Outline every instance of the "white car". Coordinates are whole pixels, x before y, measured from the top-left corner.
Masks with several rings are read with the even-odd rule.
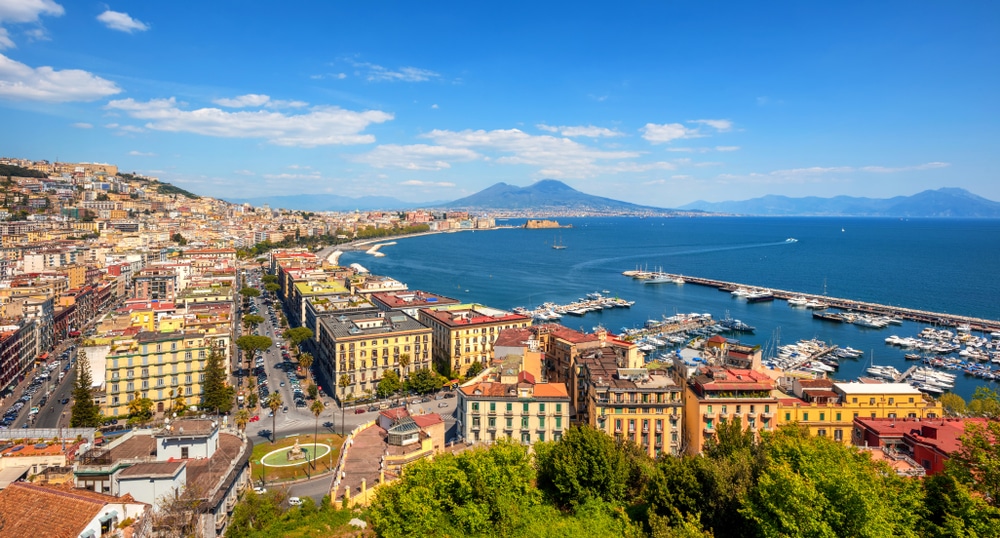
[[[259,486],[257,486],[253,488],[253,490],[256,494],[261,495],[266,493],[266,488]]]
[[[299,506],[302,504],[302,500],[298,497],[290,497],[288,500],[289,505],[292,506]]]

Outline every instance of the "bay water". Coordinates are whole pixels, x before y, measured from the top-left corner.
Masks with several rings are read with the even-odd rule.
[[[570,303],[596,290],[636,302],[632,308],[604,310],[581,317],[563,316],[562,325],[590,332],[599,325],[615,332],[678,313],[710,313],[717,320],[729,315],[756,327],[756,333],[737,336],[743,343],[763,345],[815,338],[843,347],[849,346],[865,351],[864,359],[843,361],[834,379],[855,379],[871,363],[907,368],[903,350],[884,344],[887,335],[915,336],[925,325],[911,322],[876,330],[815,320],[809,310],[791,307],[783,301],[750,304],[712,288],[689,284],[648,284],[622,275],[623,270],[646,269],[735,282],[751,285],[995,320],[1000,319],[1000,220],[966,219],[784,218],[722,217],[674,218],[590,217],[558,219],[572,229],[523,229],[523,220],[497,221],[515,228],[436,234],[402,239],[381,248],[382,258],[351,250],[341,257],[341,264],[358,263],[374,272],[406,282],[411,288],[505,309],[537,306],[544,302]],[[977,385],[998,386],[992,382],[960,375],[954,391],[968,400]]]

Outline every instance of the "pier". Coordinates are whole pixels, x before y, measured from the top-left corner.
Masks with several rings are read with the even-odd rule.
[[[833,308],[849,311],[894,317],[906,320],[933,325],[958,327],[966,324],[973,330],[987,333],[1000,331],[1000,321],[913,309],[896,306],[884,305],[822,295],[810,294],[772,288],[767,288],[776,299],[787,300],[796,297],[800,297],[821,302]],[[688,283],[715,288],[721,291],[730,291],[740,288],[763,288],[765,287],[698,277],[668,274],[663,273],[667,276],[680,279]],[[627,271],[622,274],[635,278],[646,278],[641,271]]]
[[[600,293],[595,292],[588,295],[587,299],[581,299],[572,303],[561,305],[553,303],[545,303],[538,307],[533,309],[522,307],[516,307],[512,310],[517,314],[527,315],[541,321],[555,321],[565,315],[583,316],[590,312],[594,312],[617,307],[624,308],[631,307],[635,302],[615,297],[604,296]]]

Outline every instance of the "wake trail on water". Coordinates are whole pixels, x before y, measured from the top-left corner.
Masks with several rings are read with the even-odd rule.
[[[644,259],[648,260],[651,258],[665,256],[679,256],[727,251],[739,250],[795,244],[785,241],[778,242],[756,243],[748,244],[694,248],[685,250],[681,250],[670,252],[659,252],[648,254],[643,254],[602,258],[593,259],[575,264],[570,267],[570,274],[574,273],[587,268],[595,267],[613,263]]]

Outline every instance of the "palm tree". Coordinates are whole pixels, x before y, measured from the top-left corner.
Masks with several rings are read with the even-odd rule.
[[[234,418],[237,427],[240,431],[244,431],[249,421],[250,415],[248,409],[240,409],[236,414]]]
[[[267,403],[266,405],[272,410],[272,436],[271,434],[272,444],[276,441],[276,423],[277,413],[283,404],[279,391],[275,391],[268,396]]]
[[[410,357],[409,353],[402,353],[399,358],[399,363],[403,371],[403,379],[406,379],[408,376],[408,365],[409,367],[411,357]]]
[[[310,409],[314,415],[315,419],[314,442],[314,449],[312,457],[313,461],[313,467],[315,470],[315,464],[317,452],[318,423],[318,419],[325,407],[319,399],[313,401]]]
[[[341,395],[339,399],[342,412],[342,436],[345,432],[344,429],[346,405],[346,389],[350,384],[350,377],[346,374],[342,374],[338,381],[338,385],[341,389]]]
[[[306,378],[308,381],[310,372],[310,368],[314,361],[314,357],[308,352],[303,352],[299,354],[298,361],[300,366],[305,370]]]

